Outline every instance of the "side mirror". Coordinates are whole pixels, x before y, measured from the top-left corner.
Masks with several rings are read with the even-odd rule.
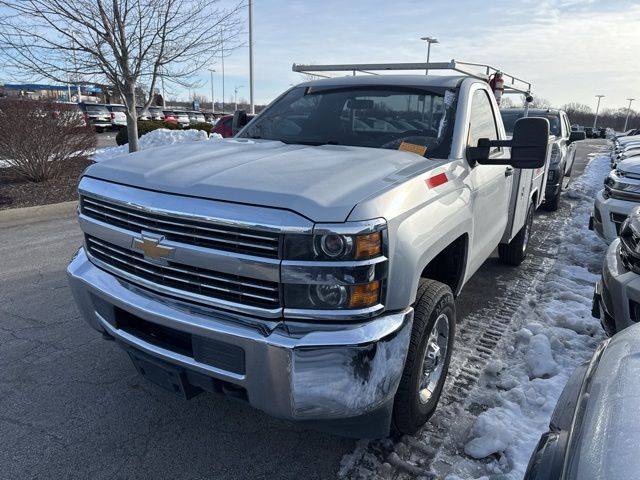
[[[586,133],[583,131],[571,131],[569,139],[570,144],[571,143],[576,141],[585,140],[586,138]]]
[[[233,117],[232,124],[232,133],[234,136],[248,123],[248,119],[246,111],[242,110],[236,110]]]
[[[512,140],[491,140],[484,138],[478,139],[478,147],[467,147],[467,156],[470,161],[488,165],[510,165],[515,168],[526,169],[540,168],[545,165],[549,140],[549,122],[546,118],[536,117],[525,117],[517,120],[514,126]],[[492,147],[511,147],[511,159],[498,158],[494,159],[489,158]]]

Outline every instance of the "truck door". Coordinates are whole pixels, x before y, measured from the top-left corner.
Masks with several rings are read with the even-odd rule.
[[[477,268],[491,253],[497,246],[503,236],[508,220],[508,211],[513,168],[502,165],[486,165],[474,164],[470,170],[470,182],[472,190],[471,199],[474,222],[473,231],[471,262],[478,262],[473,268]],[[499,139],[499,129],[495,111],[489,96],[489,91],[479,87],[471,96],[471,100],[467,146],[476,146],[479,138]],[[507,148],[494,148],[490,154],[491,158],[507,158],[509,153]]]

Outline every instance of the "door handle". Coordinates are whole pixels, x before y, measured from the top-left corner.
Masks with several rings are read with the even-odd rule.
[[[514,168],[510,166],[507,166],[504,173],[506,178],[507,177],[512,176],[514,171]]]

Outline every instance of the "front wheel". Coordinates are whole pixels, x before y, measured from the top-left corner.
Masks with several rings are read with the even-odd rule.
[[[500,244],[498,248],[499,257],[502,262],[509,265],[517,266],[521,264],[526,257],[531,234],[535,209],[533,200],[532,200],[528,210],[526,220],[524,225],[515,237],[507,244]]]
[[[447,285],[430,279],[422,279],[419,286],[414,306],[415,310],[411,337],[403,374],[395,398],[393,412],[393,431],[399,434],[413,434],[426,422],[436,409],[447,375],[454,341],[456,317],[453,293]]]

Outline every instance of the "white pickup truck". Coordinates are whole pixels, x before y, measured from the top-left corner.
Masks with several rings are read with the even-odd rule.
[[[91,166],[80,181],[79,221],[86,240],[67,268],[75,298],[89,325],[123,345],[141,375],[187,398],[204,390],[228,393],[272,415],[351,436],[380,437],[391,432],[415,432],[435,410],[448,369],[456,330],[455,298],[472,275],[497,247],[503,261],[517,265],[525,257],[535,209],[542,201],[544,168],[548,159],[549,122],[543,118],[524,118],[516,122],[512,139],[507,140],[496,100],[487,82],[480,76],[362,75],[306,82],[290,89],[230,139],[145,150]],[[235,127],[241,128],[244,116],[236,112]],[[420,69],[436,69],[435,64],[419,64]]]

